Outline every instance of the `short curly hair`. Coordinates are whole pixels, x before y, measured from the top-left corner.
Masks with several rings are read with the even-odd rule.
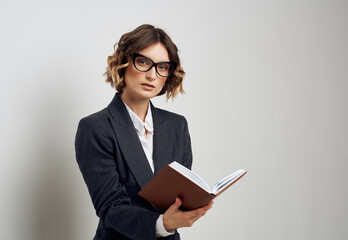
[[[112,87],[116,88],[117,92],[122,93],[126,85],[124,79],[126,67],[128,66],[131,61],[131,55],[136,52],[140,51],[145,48],[156,43],[162,43],[165,47],[167,49],[170,60],[178,64],[173,73],[168,77],[163,88],[158,95],[166,94],[167,101],[170,98],[174,99],[179,92],[184,93],[182,84],[185,73],[180,64],[180,60],[178,54],[178,49],[169,36],[161,29],[148,24],[143,24],[132,31],[125,34],[120,38],[119,42],[114,45],[114,51],[113,55],[107,58],[107,71],[103,74],[107,77],[106,82],[110,83]]]

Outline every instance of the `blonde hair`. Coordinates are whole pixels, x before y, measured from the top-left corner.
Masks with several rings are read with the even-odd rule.
[[[144,24],[132,31],[123,35],[120,39],[120,41],[114,45],[114,54],[107,57],[107,68],[104,74],[107,77],[106,82],[109,82],[121,95],[126,85],[124,79],[126,67],[131,63],[131,55],[136,52],[156,43],[162,43],[167,49],[170,60],[178,64],[173,73],[168,77],[163,88],[158,95],[166,94],[167,101],[170,98],[174,99],[179,92],[184,93],[182,84],[185,73],[181,66],[177,48],[170,38],[162,29],[156,28],[152,25]]]

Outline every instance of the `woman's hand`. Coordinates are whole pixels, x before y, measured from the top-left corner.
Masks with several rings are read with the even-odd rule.
[[[164,214],[163,217],[163,222],[165,229],[169,232],[171,232],[178,228],[185,227],[191,227],[195,221],[197,221],[200,217],[204,216],[207,211],[211,208],[212,208],[213,202],[211,202],[207,205],[203,207],[190,211],[182,211],[178,208],[181,206],[182,202],[180,198],[176,198],[176,200],[174,204],[170,206]]]

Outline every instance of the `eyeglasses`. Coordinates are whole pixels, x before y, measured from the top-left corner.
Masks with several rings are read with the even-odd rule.
[[[156,72],[162,77],[169,77],[177,67],[177,63],[171,62],[160,62],[156,63],[154,62],[149,58],[145,56],[138,53],[133,53],[132,56],[133,64],[134,66],[138,71],[145,72],[149,71],[152,67],[155,67]]]

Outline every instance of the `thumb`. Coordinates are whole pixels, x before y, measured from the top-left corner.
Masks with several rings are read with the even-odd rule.
[[[176,210],[181,206],[182,202],[180,198],[176,197],[174,205],[173,203],[170,208],[173,210]]]

